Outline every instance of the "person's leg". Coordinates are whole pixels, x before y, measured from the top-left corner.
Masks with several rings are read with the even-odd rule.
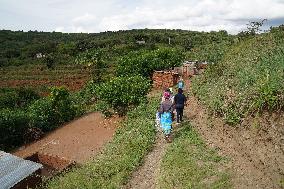
[[[176,108],[177,116],[177,123],[181,122],[180,121],[180,111],[181,109],[180,108]]]
[[[180,122],[184,121],[183,120],[183,108],[181,108],[180,111]]]

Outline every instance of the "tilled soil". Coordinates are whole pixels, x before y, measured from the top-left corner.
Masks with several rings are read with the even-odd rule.
[[[236,188],[248,189],[281,188],[280,183],[284,178],[284,115],[264,115],[258,118],[247,118],[241,125],[234,127],[226,125],[221,118],[217,118],[210,116],[194,97],[189,97],[188,105],[185,111],[185,113],[192,123],[195,128],[196,128],[208,145],[218,150],[220,154],[224,155],[229,158],[228,168],[231,172],[233,187]]]
[[[152,151],[145,157],[144,164],[140,167],[133,173],[130,181],[127,185],[122,188],[127,189],[153,189],[157,188],[161,162],[169,143],[166,142],[162,133],[157,133],[157,136],[156,143]]]
[[[113,117],[109,119],[105,119],[102,114],[98,113],[91,113],[83,117],[73,121],[53,131],[40,140],[27,145],[20,148],[13,153],[15,155],[24,158],[28,157],[38,152],[45,154],[49,154],[54,156],[58,156],[70,160],[74,161],[78,163],[83,163],[98,153],[105,143],[109,142],[114,134],[117,127],[118,123],[121,119],[117,117]]]

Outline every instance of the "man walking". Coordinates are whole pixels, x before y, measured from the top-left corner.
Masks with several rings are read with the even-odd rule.
[[[183,91],[180,87],[178,90],[178,94],[176,94],[174,98],[174,102],[176,110],[177,116],[177,123],[179,123],[183,121],[183,111],[184,107],[186,104],[186,100],[187,100],[184,94],[183,95]]]

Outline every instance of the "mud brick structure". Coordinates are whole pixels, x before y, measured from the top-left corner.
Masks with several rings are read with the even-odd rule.
[[[179,74],[177,72],[173,71],[155,71],[152,78],[153,82],[154,89],[155,88],[168,88],[172,86],[176,85],[179,79]]]
[[[76,164],[75,162],[67,159],[63,157],[60,157],[56,155],[54,155],[43,153],[37,153],[30,156],[26,158],[26,159],[43,164],[43,168],[41,171],[41,175],[46,176],[51,176],[64,170]]]

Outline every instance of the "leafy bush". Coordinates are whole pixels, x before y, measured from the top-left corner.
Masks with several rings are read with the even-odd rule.
[[[91,50],[87,50],[84,52],[78,55],[75,61],[78,64],[80,64],[88,66],[91,71],[92,75],[92,78],[94,82],[98,83],[102,81],[102,77],[104,72],[105,64],[105,63],[103,60],[104,56],[103,58],[104,52],[100,49],[93,50],[95,49]]]
[[[18,102],[18,106],[22,107],[26,106],[32,102],[40,98],[40,95],[38,93],[31,89],[27,88],[20,88],[16,90],[18,95],[19,100]]]
[[[0,109],[12,108],[16,108],[15,107],[19,99],[17,93],[14,91],[11,91],[7,92],[0,94]]]
[[[55,120],[58,120],[58,124],[63,123],[67,121],[69,121],[75,117],[75,113],[76,111],[72,103],[68,90],[63,87],[53,87],[52,86],[51,91],[49,98],[51,100],[53,111],[54,109],[55,115]]]
[[[38,100],[30,106],[28,112],[30,113],[31,121],[31,125],[38,128],[42,129],[44,132],[49,131],[57,127],[58,125],[63,123],[69,121],[75,117],[76,113],[76,108],[74,107],[68,92],[65,88],[61,87],[55,87],[51,88],[51,93],[49,97],[42,99]]]
[[[27,106],[32,102],[40,98],[39,94],[34,91],[34,90],[27,88],[20,88],[18,89],[12,89],[6,92],[1,93],[0,96],[0,109],[13,108],[24,108]]]
[[[51,130],[57,127],[57,121],[59,121],[55,119],[55,113],[53,109],[51,100],[47,98],[43,99],[41,99],[36,101],[29,107],[28,111],[30,115],[31,119],[31,125],[34,127],[39,128],[43,131],[46,132]]]
[[[72,101],[68,91],[62,87],[55,87],[51,88],[51,92],[50,96],[35,101],[29,105],[26,111],[20,110],[12,110],[4,109],[0,111],[0,147],[4,149],[8,149],[13,148],[23,143],[25,134],[27,134],[31,131],[36,131],[41,133],[41,131],[46,132],[52,130],[62,123],[69,121],[78,115],[82,113],[81,109]],[[23,102],[25,103],[29,102],[25,99],[33,99],[34,93],[29,91],[23,90],[19,96],[26,100]]]
[[[108,103],[107,103],[103,101],[98,101],[95,106],[95,110],[94,108],[95,111],[100,111],[105,117],[109,117],[114,113],[112,112],[111,112],[110,108],[111,108]]]
[[[121,59],[117,67],[117,75],[121,76],[134,75],[141,75],[145,77],[150,77],[155,69],[156,70],[170,69],[181,64],[184,58],[183,54],[180,50],[171,48],[162,48],[152,51],[146,51],[144,50],[136,52],[132,52],[122,58]]]
[[[113,79],[108,82],[102,84],[97,87],[96,90],[97,97],[101,100],[104,101],[110,105],[116,111],[121,115],[125,114],[128,108],[132,106],[135,106],[146,100],[146,95],[148,92],[150,88],[150,81],[141,76],[133,76],[131,77],[118,77]]]
[[[1,110],[0,113],[0,131],[1,129],[0,136],[0,149],[3,150],[8,150],[19,145],[23,143],[24,141],[23,135],[27,129],[29,125],[29,118],[27,114],[23,111],[19,110],[11,110],[5,109],[7,110]]]

